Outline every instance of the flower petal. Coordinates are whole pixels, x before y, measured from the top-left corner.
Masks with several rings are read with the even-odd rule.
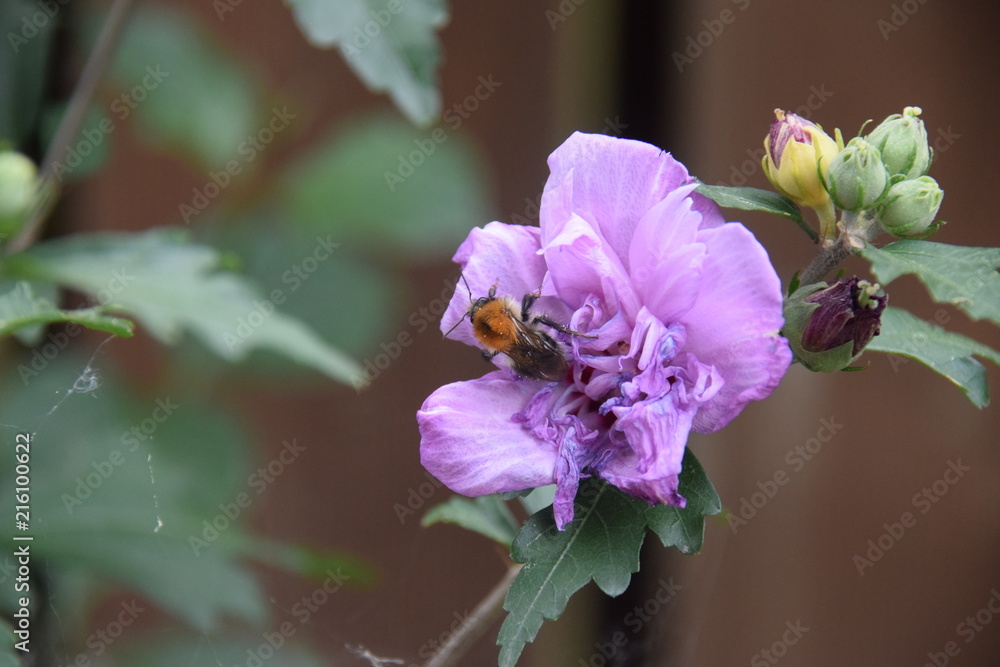
[[[733,419],[749,401],[762,399],[770,394],[783,376],[793,357],[787,343],[778,333],[783,324],[781,286],[765,250],[747,229],[737,224],[728,224],[721,227],[700,231],[698,238],[708,250],[702,267],[704,282],[696,304],[680,319],[687,332],[686,351],[693,353],[701,363],[714,366],[725,380],[723,388],[700,408],[692,428],[698,432],[716,431]]]
[[[467,282],[473,300],[486,295],[492,286],[496,285],[498,296],[512,296],[519,302],[526,293],[533,292],[539,288],[545,275],[545,261],[538,253],[540,232],[538,228],[492,222],[481,228],[474,228],[456,252],[453,261],[460,264],[465,282],[459,281],[448,307],[441,319],[441,332],[446,333],[467,315],[470,305],[469,291],[464,287]],[[448,337],[452,339],[478,346],[470,325],[457,327]]]
[[[633,290],[629,279],[619,259],[586,221],[577,216],[571,216],[559,234],[544,244],[542,250],[549,274],[558,296],[573,310],[583,307],[588,297],[592,295],[603,301],[609,315],[622,310],[630,320],[638,312],[639,302]]]
[[[665,323],[675,321],[691,308],[698,297],[702,280],[701,266],[705,256],[705,246],[696,241],[702,219],[701,215],[693,210],[690,195],[696,186],[692,184],[671,192],[644,215],[637,226],[629,252],[630,277],[645,306]]]
[[[550,174],[543,196],[540,216],[544,243],[556,236],[575,213],[593,226],[626,266],[633,233],[643,215],[680,185],[691,182],[686,168],[667,153],[647,143],[595,134],[575,133],[549,156]],[[568,181],[572,188],[559,197],[549,197],[549,191],[564,183]]]
[[[421,439],[421,464],[449,488],[464,495],[473,496],[538,487],[553,483],[557,457],[557,447],[536,437],[531,431],[512,421],[512,416],[522,411],[539,389],[538,383],[514,379],[504,371],[495,371],[475,380],[453,383],[439,388],[424,403],[417,416]]]

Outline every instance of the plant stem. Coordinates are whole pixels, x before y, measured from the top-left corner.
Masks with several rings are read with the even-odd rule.
[[[801,286],[819,281],[831,270],[839,265],[853,253],[866,247],[869,242],[881,233],[883,229],[874,215],[864,211],[854,213],[845,211],[840,224],[841,232],[835,241],[821,246],[820,252],[802,272],[799,278]]]
[[[39,200],[30,218],[18,235],[8,246],[8,253],[12,254],[24,250],[37,240],[43,224],[57,201],[60,187],[54,175],[58,157],[66,152],[79,133],[94,94],[118,42],[133,0],[115,0],[95,45],[84,67],[65,112],[44,156],[39,180],[40,186]]]
[[[423,667],[449,667],[457,663],[499,615],[507,592],[522,566],[512,565],[504,576],[475,608],[470,616],[431,659],[425,663]]]

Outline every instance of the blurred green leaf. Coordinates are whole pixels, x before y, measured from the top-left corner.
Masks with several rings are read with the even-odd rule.
[[[288,215],[276,208],[229,220],[224,225],[199,225],[199,238],[226,253],[231,253],[241,260],[240,272],[252,279],[269,294],[280,293],[282,312],[300,320],[339,348],[353,355],[362,356],[373,352],[379,342],[396,335],[391,327],[398,324],[401,296],[406,286],[385,271],[384,265],[364,261],[357,252],[330,235],[337,246],[329,255],[323,249],[329,242],[308,231],[288,224]],[[272,375],[296,377],[302,373],[283,359],[265,352],[248,359],[248,371],[260,370]]]
[[[143,5],[136,9],[122,38],[111,73],[117,86],[109,107],[109,116],[116,125],[135,115],[143,129],[160,145],[195,159],[202,168],[219,169],[232,160],[246,162],[258,151],[248,139],[264,126],[258,111],[260,95],[256,82],[245,65],[220,47],[189,13],[168,5]]]
[[[866,351],[882,352],[904,356],[926,365],[955,384],[978,409],[989,405],[989,392],[985,369],[974,357],[978,356],[1000,365],[1000,352],[964,336],[953,333],[918,318],[907,311],[898,308],[886,307],[881,316],[880,333],[866,346]]]
[[[487,222],[489,209],[486,179],[480,158],[462,139],[439,128],[432,133],[422,133],[399,122],[384,118],[358,120],[344,127],[292,172],[285,189],[284,199],[293,221],[316,233],[329,233],[340,242],[362,244],[372,249],[389,250],[411,259],[450,255],[472,227]],[[419,164],[409,158],[420,155]],[[432,136],[445,138],[438,143]],[[414,165],[405,170],[400,164]]]
[[[438,523],[452,523],[496,541],[508,548],[518,531],[518,525],[504,501],[496,494],[471,499],[459,497],[455,497],[430,509],[421,520],[422,526],[429,526]]]
[[[111,300],[108,307],[121,307],[139,319],[160,342],[175,344],[184,328],[192,331],[210,350],[230,361],[240,360],[252,348],[267,348],[319,370],[334,379],[361,386],[361,370],[357,364],[324,341],[302,323],[277,311],[269,296],[258,293],[243,276],[217,271],[220,255],[212,248],[190,244],[183,230],[161,229],[138,234],[98,234],[67,237],[39,244],[25,252],[7,258],[1,268],[7,276],[56,283]],[[329,239],[322,239],[326,253],[333,251]]]
[[[114,645],[110,651],[93,663],[97,667],[118,667],[122,665],[130,665],[146,667],[217,667],[221,665],[268,664],[283,667],[324,667],[330,664],[304,645],[303,641],[293,635],[286,637],[279,633],[280,624],[268,631],[283,638],[280,647],[280,658],[272,662],[259,657],[277,651],[259,633],[241,637],[210,637],[189,634],[167,639],[153,639],[137,643],[123,649]],[[256,656],[254,663],[249,656]],[[293,625],[294,630],[298,630],[298,625]]]
[[[255,624],[263,621],[267,609],[255,580],[227,546],[242,530],[231,507],[247,488],[249,467],[241,446],[242,435],[216,413],[164,396],[128,401],[111,381],[76,391],[81,362],[67,354],[54,360],[28,387],[8,374],[0,391],[0,423],[32,435],[31,450],[32,497],[30,530],[33,555],[54,570],[82,570],[101,579],[122,582],[202,631],[218,627],[223,617],[235,617]],[[5,468],[0,480],[0,492],[13,496],[12,468]],[[4,520],[0,533],[9,542],[13,522]],[[219,534],[213,539],[204,535],[210,525]],[[204,547],[192,542],[193,536],[210,542]]]
[[[1000,248],[964,247],[919,240],[899,240],[880,249],[870,245],[861,251],[861,255],[872,263],[872,270],[884,286],[906,273],[915,274],[928,289],[936,302],[953,304],[974,319],[986,319],[1000,325]]]
[[[56,155],[52,175],[62,183],[75,181],[96,172],[106,164],[111,151],[111,146],[115,140],[114,133],[115,126],[109,115],[104,115],[97,105],[92,105],[87,111],[79,134],[62,155]],[[68,105],[64,103],[46,108],[41,118],[40,134],[44,145],[48,146],[55,134]]]
[[[553,484],[534,489],[528,495],[520,497],[520,501],[529,515],[534,514],[551,505],[554,501],[557,486]]]
[[[11,291],[0,294],[0,335],[6,335],[29,326],[59,322],[72,322],[89,328],[114,334],[118,336],[129,337],[133,335],[134,324],[127,319],[104,315],[102,306],[75,310],[59,310],[45,299],[35,295],[29,283],[20,280]]]
[[[6,43],[0,50],[0,141],[10,141],[14,146],[23,150],[32,131],[36,128],[43,97],[49,83],[48,73],[54,33],[60,19],[59,12],[64,5],[55,5],[56,12],[49,16],[39,4],[32,0],[4,0],[0,5],[0,34]]]
[[[373,585],[377,578],[376,572],[369,564],[349,554],[316,549],[308,546],[282,543],[247,535],[240,549],[245,556],[259,562],[294,573],[314,581],[322,582],[335,586],[345,585],[357,588],[367,588]]]
[[[19,667],[21,663],[14,645],[17,640],[14,635],[11,627],[5,618],[0,618],[0,667]]]
[[[441,48],[436,32],[447,23],[449,16],[444,0],[287,0],[302,33],[315,46],[322,48],[337,47],[353,71],[372,91],[387,91],[397,106],[414,124],[428,126],[440,113],[441,101],[437,86],[437,71]]]

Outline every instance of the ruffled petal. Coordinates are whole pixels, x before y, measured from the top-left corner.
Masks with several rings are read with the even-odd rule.
[[[690,185],[677,188],[645,214],[636,229],[629,252],[630,278],[644,305],[665,323],[675,321],[692,307],[698,297],[702,280],[702,265],[706,250],[704,244],[696,242],[702,215],[693,211],[690,195],[695,186]]]
[[[697,302],[681,319],[687,331],[686,351],[695,355],[700,362],[714,366],[725,381],[725,386],[699,410],[693,425],[696,432],[711,432],[723,427],[737,415],[749,401],[767,397],[777,385],[791,362],[792,356],[786,341],[778,333],[783,324],[781,285],[764,249],[747,229],[737,223],[701,231],[697,237],[708,249],[702,267],[704,281]]]
[[[475,380],[453,383],[439,388],[425,401],[417,416],[421,438],[420,453],[423,466],[449,488],[464,495],[477,496],[498,492],[527,489],[554,483],[558,452],[554,445],[538,438],[532,431],[513,421],[511,417],[523,411],[540,387],[537,383],[513,379],[507,372],[495,371]]]
[[[466,315],[471,304],[466,282],[471,291],[473,300],[486,295],[492,286],[497,285],[497,296],[511,296],[519,301],[525,294],[536,291],[542,284],[546,269],[544,260],[538,253],[540,232],[538,228],[492,222],[481,228],[474,228],[456,252],[453,261],[461,265],[465,282],[459,279],[450,303],[441,320],[441,333],[447,332]],[[473,345],[478,345],[472,332],[471,325],[459,326],[449,334],[449,338]]]
[[[612,252],[589,224],[580,217],[572,216],[560,233],[543,245],[542,250],[552,283],[555,287],[557,295],[573,310],[583,307],[589,296],[596,296],[611,313],[623,311],[628,319],[634,317],[638,310],[639,302],[627,274],[618,257]]]
[[[614,409],[619,416],[615,427],[624,434],[630,447],[608,462],[599,473],[601,477],[618,487],[651,503],[666,503],[683,507],[684,500],[677,492],[677,477],[681,470],[681,462],[695,411],[679,406],[675,396],[669,394],[657,400],[640,402],[631,407]]]

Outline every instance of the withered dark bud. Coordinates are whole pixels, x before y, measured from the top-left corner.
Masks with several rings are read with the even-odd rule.
[[[874,336],[879,333],[880,318],[887,302],[887,296],[882,293],[878,285],[854,278],[842,279],[831,285],[817,283],[801,287],[786,300],[785,314],[786,322],[784,332],[799,361],[812,370],[827,372],[840,370],[851,364],[861,353]]]

